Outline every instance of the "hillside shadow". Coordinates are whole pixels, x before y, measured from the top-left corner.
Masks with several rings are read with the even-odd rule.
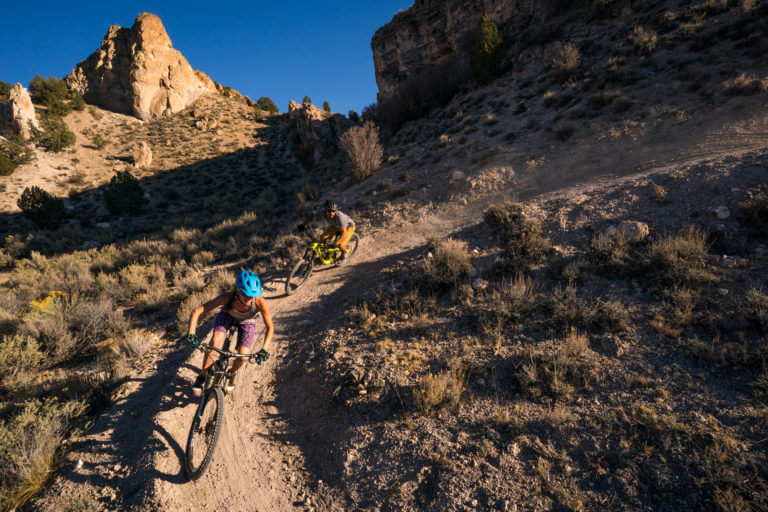
[[[269,220],[292,211],[297,201],[295,189],[305,182],[310,172],[297,161],[286,157],[282,152],[286,144],[292,144],[277,133],[279,120],[275,119],[259,133],[269,130],[272,135],[258,146],[239,149],[136,179],[150,200],[141,213],[131,216],[118,216],[108,214],[102,197],[107,184],[82,190],[75,199],[67,199],[68,220],[56,230],[37,229],[19,212],[0,213],[0,236],[14,235],[19,240],[40,239],[39,243],[29,243],[26,252],[35,250],[47,255],[56,255],[84,248],[87,241],[96,241],[97,247],[111,243],[140,240],[161,232],[169,233],[178,228],[206,228],[224,220],[237,217],[246,212],[254,212],[269,225]],[[118,155],[111,158],[116,163],[124,163],[128,157]],[[139,171],[128,169],[133,175],[140,175]]]

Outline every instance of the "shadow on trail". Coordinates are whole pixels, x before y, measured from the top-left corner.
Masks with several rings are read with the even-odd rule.
[[[111,411],[101,415],[87,434],[90,439],[73,446],[73,452],[97,452],[109,454],[108,462],[97,465],[86,461],[82,469],[66,471],[61,477],[76,483],[87,483],[98,489],[114,489],[123,508],[142,504],[151,487],[147,485],[155,479],[181,485],[188,480],[182,469],[174,474],[159,472],[154,465],[157,453],[172,450],[181,462],[179,467],[183,468],[184,449],[165,428],[153,420],[161,412],[188,405],[193,400],[188,396],[189,382],[178,374],[190,355],[191,348],[181,346],[176,350],[169,352],[163,359],[159,359],[157,372],[143,379],[138,388],[114,404]],[[100,498],[108,507],[117,505],[105,495]]]

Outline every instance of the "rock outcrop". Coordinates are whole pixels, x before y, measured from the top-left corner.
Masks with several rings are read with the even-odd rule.
[[[396,98],[400,102],[408,102],[412,97],[431,93],[449,95],[470,79],[469,50],[475,42],[480,21],[485,13],[505,32],[505,39],[511,39],[511,33],[542,15],[546,9],[547,2],[524,0],[512,2],[505,0],[416,0],[413,6],[395,16],[390,23],[377,30],[371,41],[373,53],[380,104]]]
[[[128,29],[115,25],[110,28],[99,49],[78,65],[66,79],[69,88],[81,93],[86,102],[111,110],[132,114],[143,120],[148,120],[180,111],[206,92],[217,92],[210,79],[204,80],[198,76],[180,52],[174,49],[161,21],[156,15],[143,13],[138,16],[132,28]]]
[[[297,141],[299,153],[304,163],[310,166],[315,166],[321,163],[325,155],[335,152],[338,148],[338,141],[340,136],[354,124],[342,115],[325,111],[311,104],[303,104],[293,101],[289,101],[288,117],[292,121],[295,136]]]
[[[152,162],[152,152],[148,143],[144,141],[138,141],[133,148],[133,162],[134,168],[148,168]]]
[[[9,94],[9,101],[4,104],[0,104],[0,132],[10,131],[15,134],[20,134],[23,138],[27,139],[31,138],[35,129],[39,129],[34,107],[28,92],[21,84],[18,83],[11,87]]]

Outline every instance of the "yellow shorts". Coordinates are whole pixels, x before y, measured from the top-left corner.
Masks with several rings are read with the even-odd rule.
[[[332,236],[341,234],[341,229],[335,226],[328,226],[325,230],[320,237],[320,241],[325,241],[327,240]],[[340,245],[344,245],[348,242],[352,235],[355,230],[355,227],[348,228],[345,236],[337,242]]]

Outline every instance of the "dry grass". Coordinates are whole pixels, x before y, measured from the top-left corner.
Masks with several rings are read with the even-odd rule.
[[[679,233],[660,237],[651,244],[648,250],[646,265],[652,279],[662,286],[680,287],[685,286],[697,286],[717,281],[717,277],[707,268],[708,262],[707,234],[702,229],[690,228]]]
[[[580,65],[580,61],[581,55],[579,49],[575,46],[569,43],[567,43],[557,51],[552,61],[552,69],[557,79],[562,81],[568,78],[577,70]]]
[[[642,56],[650,54],[656,46],[658,42],[658,36],[654,31],[645,29],[644,27],[638,25],[633,28],[629,35],[629,40],[633,43],[635,51],[637,54]]]
[[[438,289],[447,287],[454,288],[469,276],[470,268],[470,258],[466,242],[449,238],[444,240],[433,240],[429,243],[431,250],[431,257],[428,255],[423,262],[419,271],[422,284],[427,288]]]
[[[419,412],[424,415],[428,415],[441,408],[452,408],[458,405],[466,389],[466,372],[462,369],[458,368],[435,375],[430,373],[424,376],[417,387],[413,391],[413,401],[414,405]]]

